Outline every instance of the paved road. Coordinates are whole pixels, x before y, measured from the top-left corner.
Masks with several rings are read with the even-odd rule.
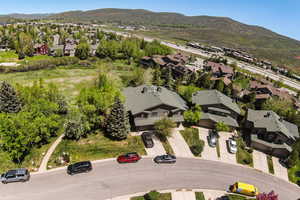
[[[219,162],[198,159],[186,158],[179,158],[175,165],[158,165],[153,163],[151,158],[144,158],[139,163],[133,164],[118,164],[114,161],[101,162],[94,165],[94,170],[87,174],[83,174],[72,176],[68,176],[64,170],[33,175],[29,183],[13,183],[5,185],[0,185],[1,200],[51,200],[55,199],[60,200],[104,200],[109,198],[142,192],[146,192],[153,189],[161,190],[185,188],[188,189],[196,189],[200,188],[204,189],[227,190],[228,185],[236,181],[243,181],[254,184],[262,191],[266,191],[275,190],[280,196],[280,200],[294,200],[300,197],[300,189],[296,186],[276,177],[251,169]]]

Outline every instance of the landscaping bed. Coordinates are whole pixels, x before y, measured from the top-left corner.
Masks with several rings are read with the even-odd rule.
[[[70,157],[70,162],[72,163],[80,161],[91,160],[96,160],[110,158],[114,158],[122,154],[130,152],[136,152],[142,155],[146,154],[143,143],[140,137],[134,136],[129,136],[127,140],[121,141],[113,141],[106,137],[101,133],[94,133],[96,134],[91,134],[86,138],[80,139],[79,141],[67,140],[63,140],[57,147],[50,159],[48,165],[53,168],[65,165],[61,163],[59,158],[63,155],[63,152],[68,153]]]
[[[300,176],[298,176],[298,173],[300,173],[300,161],[298,161],[296,165],[293,167],[289,169],[288,170],[288,176],[290,181],[299,185],[300,187]]]
[[[274,174],[274,168],[273,163],[272,156],[267,155],[267,161],[268,165],[269,173]]]
[[[172,200],[171,193],[161,193],[154,191],[152,191],[148,193],[143,196],[139,196],[130,198],[130,200]]]
[[[205,196],[204,196],[203,192],[195,192],[196,200],[205,200]]]
[[[203,150],[205,143],[204,141],[199,138],[199,130],[195,128],[187,128],[184,130],[180,131],[181,134],[187,143],[189,147],[194,155],[194,156],[198,156],[201,157],[201,154]]]
[[[251,167],[253,167],[253,159],[252,152],[253,150],[249,148],[247,148],[243,140],[239,137],[240,138],[236,139],[238,148],[236,155],[237,163],[250,166]]]

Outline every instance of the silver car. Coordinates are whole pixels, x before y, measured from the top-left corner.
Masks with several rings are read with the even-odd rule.
[[[230,138],[230,139],[227,140],[228,151],[233,154],[235,154],[237,151],[237,142],[234,140]]]
[[[23,168],[19,168],[21,169],[10,170],[7,172],[1,175],[1,179],[2,183],[7,184],[7,183],[16,182],[24,182],[29,181],[30,177],[30,174],[28,170]]]

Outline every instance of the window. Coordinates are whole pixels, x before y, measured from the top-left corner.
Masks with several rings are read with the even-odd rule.
[[[151,115],[151,117],[157,117],[158,115],[158,113],[156,112],[152,112]]]

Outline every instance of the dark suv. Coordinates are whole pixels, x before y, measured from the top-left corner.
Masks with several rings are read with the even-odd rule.
[[[144,143],[146,148],[151,148],[155,145],[154,144],[152,137],[152,133],[148,132],[143,132],[142,135],[142,139]]]
[[[92,165],[90,161],[82,161],[84,162],[79,162],[69,165],[67,169],[67,173],[71,175],[75,174],[80,173],[88,172],[92,170]]]

